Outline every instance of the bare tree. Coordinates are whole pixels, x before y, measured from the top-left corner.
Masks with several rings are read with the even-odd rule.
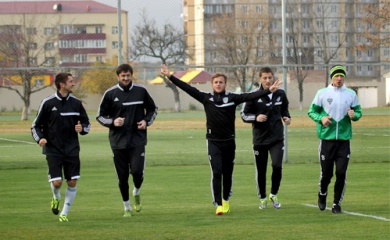
[[[30,105],[30,99],[32,94],[50,86],[50,84],[37,84],[32,82],[33,76],[46,76],[50,74],[47,70],[44,70],[43,66],[52,66],[55,62],[55,54],[53,50],[55,47],[55,43],[58,38],[55,26],[52,33],[46,34],[39,33],[37,29],[44,24],[44,20],[37,17],[29,17],[24,15],[19,19],[10,19],[10,23],[4,24],[0,28],[0,53],[2,56],[0,63],[1,67],[9,70],[3,70],[1,73],[2,78],[14,84],[0,85],[0,88],[4,88],[16,92],[23,101],[21,120],[28,120],[28,112]],[[18,88],[22,84],[22,91]]]
[[[340,24],[346,24],[341,22],[339,16],[340,14],[331,9],[333,7],[342,3],[330,2],[326,0],[319,0],[315,6],[315,21],[313,24],[313,37],[316,44],[318,51],[317,57],[321,58],[323,62],[326,66],[326,73],[325,86],[328,86],[329,76],[329,64],[331,60],[337,58],[338,52],[345,42],[346,38],[346,31],[344,31],[345,27],[341,27]],[[338,11],[342,8],[336,7]]]
[[[309,68],[307,67],[303,67],[304,63],[302,60],[308,59],[313,50],[313,45],[309,44],[304,45],[302,41],[303,30],[302,27],[302,19],[300,15],[294,14],[300,12],[301,6],[297,4],[291,4],[287,6],[288,16],[286,25],[288,30],[287,40],[288,52],[288,61],[294,64],[293,71],[293,75],[295,76],[298,83],[299,97],[299,102],[300,110],[303,111],[303,84],[306,77],[307,77]]]
[[[363,19],[362,17],[362,22],[365,23],[365,32],[360,35],[364,37],[368,40],[367,43],[359,45],[358,49],[362,50],[366,50],[368,48],[373,48],[382,46],[386,47],[390,47],[390,2],[387,0],[380,0],[379,3],[359,3],[359,8],[363,10],[367,14]]]
[[[142,14],[142,19],[141,24],[137,25],[131,39],[132,42],[132,46],[129,51],[133,59],[141,59],[145,57],[160,59],[163,64],[183,64],[187,56],[186,51],[185,36],[183,31],[179,30],[174,26],[170,24],[165,24],[162,29],[157,28],[155,21],[148,18],[145,10]],[[175,103],[175,110],[180,113],[180,99],[179,92],[176,86],[166,79],[164,77],[163,79],[167,86],[173,91]]]
[[[215,53],[215,61],[219,64],[225,64],[231,66],[237,66],[235,69],[228,68],[229,72],[233,77],[242,92],[248,91],[257,79],[259,67],[254,67],[268,61],[269,49],[266,45],[267,38],[261,33],[267,29],[268,23],[267,13],[256,13],[251,9],[245,8],[239,9],[234,13],[225,13],[214,15],[210,20],[212,23],[211,39],[212,43],[205,45],[211,45],[211,51]],[[235,13],[235,17],[231,16]]]

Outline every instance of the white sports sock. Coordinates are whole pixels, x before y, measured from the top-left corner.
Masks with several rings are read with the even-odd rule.
[[[60,193],[61,187],[59,188],[55,188],[53,184],[53,182],[50,182],[51,189],[53,194],[53,198],[57,200],[61,198],[61,194]]]
[[[140,193],[140,189],[139,188],[135,188],[134,186],[133,192],[133,196],[138,196]]]
[[[130,200],[122,202],[124,203],[124,208],[125,212],[127,210],[132,210],[132,208],[130,204]]]
[[[64,204],[61,214],[62,215],[68,216],[68,212],[73,202],[76,195],[77,189],[77,187],[71,188],[72,187],[68,187],[65,193],[65,200]]]

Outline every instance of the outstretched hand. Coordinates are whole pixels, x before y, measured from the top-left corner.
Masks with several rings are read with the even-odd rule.
[[[279,87],[283,82],[284,81],[282,81],[278,79],[278,81],[277,79],[269,89],[272,93],[273,92],[277,91]]]
[[[170,76],[169,70],[165,64],[162,64],[161,67],[161,74],[167,77],[168,79]]]

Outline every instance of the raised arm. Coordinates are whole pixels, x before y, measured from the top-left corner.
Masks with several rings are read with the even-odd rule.
[[[204,94],[196,88],[182,81],[174,76],[170,74],[169,70],[165,64],[162,64],[161,67],[161,74],[166,77],[174,84],[181,89],[197,100],[202,103],[203,102]]]

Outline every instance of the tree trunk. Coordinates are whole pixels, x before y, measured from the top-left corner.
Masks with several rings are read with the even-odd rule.
[[[181,111],[180,100],[179,92],[176,86],[174,87],[176,88],[171,88],[174,94],[175,107],[175,111],[178,112],[180,112]]]
[[[175,110],[176,112],[180,112],[181,110],[180,101],[180,97],[179,92],[176,86],[164,77],[163,76],[163,81],[165,82],[167,87],[168,87],[173,91],[175,104]]]
[[[28,120],[28,112],[30,105],[31,87],[31,80],[30,82],[31,76],[27,73],[22,73],[23,85],[23,102],[24,104],[22,110],[21,120]]]
[[[21,120],[28,120],[28,111],[29,107],[25,105],[24,105],[22,109],[21,118]]]

